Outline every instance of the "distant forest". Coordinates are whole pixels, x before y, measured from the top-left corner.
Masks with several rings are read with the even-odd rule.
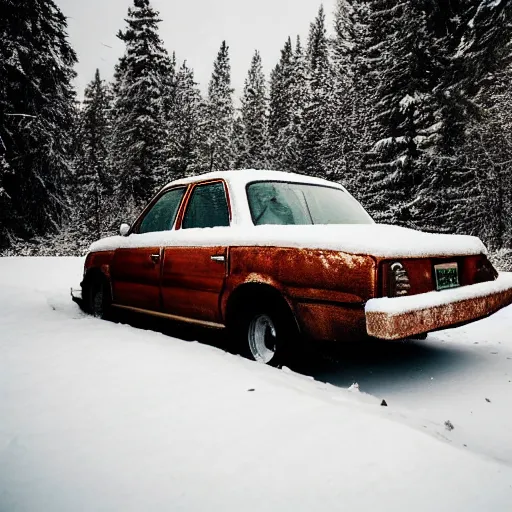
[[[311,24],[308,39],[288,38],[269,77],[264,76],[260,54],[256,51],[250,63],[242,95],[235,108],[228,44],[221,42],[206,96],[202,96],[190,67],[167,50],[159,34],[159,15],[147,0],[134,0],[118,33],[126,48],[115,68],[114,80],[108,84],[97,71],[86,89],[84,101],[79,104],[73,84],[76,55],[68,40],[66,18],[52,0],[0,0],[0,249],[3,254],[83,254],[91,241],[116,232],[121,221],[131,220],[160,186],[176,178],[215,170],[261,168],[291,171],[341,182],[379,222],[398,224],[429,231],[478,235],[494,251],[512,249],[512,1],[499,0],[337,0],[333,28],[327,29],[323,7]]]

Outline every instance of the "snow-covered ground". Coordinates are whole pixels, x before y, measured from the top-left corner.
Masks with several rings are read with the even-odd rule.
[[[341,351],[341,362],[326,364],[314,370],[314,377],[264,367],[205,344],[182,341],[162,334],[86,317],[69,298],[69,287],[80,281],[82,260],[70,258],[0,258],[0,511],[60,512],[81,511],[189,511],[416,510],[511,511],[512,495],[512,307],[490,318],[464,328],[432,334],[426,341],[402,343],[384,342],[376,347],[354,347]],[[356,381],[360,389],[347,389]],[[384,398],[389,407],[379,406]]]

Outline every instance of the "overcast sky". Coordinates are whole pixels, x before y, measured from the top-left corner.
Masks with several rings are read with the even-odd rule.
[[[230,48],[233,86],[239,96],[255,49],[260,51],[267,76],[279,58],[286,37],[299,34],[306,39],[310,25],[316,15],[322,0],[255,0],[251,1],[237,0],[152,0],[152,4],[161,14],[160,34],[169,53],[175,52],[179,64],[185,59],[194,70],[202,91],[206,91],[215,58],[222,40],[226,40]],[[111,79],[115,63],[123,51],[123,43],[115,37],[119,29],[124,29],[127,10],[134,0],[54,0],[68,18],[68,28],[71,43],[77,53],[79,62],[76,68],[78,73],[77,86],[81,97],[85,86],[93,77],[95,69],[99,68],[103,78]],[[323,0],[328,22],[328,32],[332,31],[332,16],[335,0]]]

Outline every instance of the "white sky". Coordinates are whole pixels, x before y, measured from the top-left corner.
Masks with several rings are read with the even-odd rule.
[[[226,40],[230,48],[233,85],[238,96],[241,92],[246,75],[255,48],[260,51],[267,77],[279,58],[281,49],[289,34],[294,39],[296,34],[300,34],[304,44],[309,30],[309,25],[314,19],[323,0],[258,0],[254,1],[234,0],[152,0],[153,7],[161,13],[160,34],[169,53],[175,51],[179,65],[185,58],[194,71],[202,91],[206,91],[215,58],[222,40]],[[95,69],[99,67],[102,78],[111,79],[115,62],[123,52],[123,43],[117,39],[116,33],[126,25],[124,19],[133,0],[54,0],[68,18],[68,27],[70,39],[79,59],[77,67],[78,76],[76,84],[81,98],[85,86],[93,77]],[[332,31],[332,14],[336,0],[324,0],[323,4],[327,15],[328,31]]]

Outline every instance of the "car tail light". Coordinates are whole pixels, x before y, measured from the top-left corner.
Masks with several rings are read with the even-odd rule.
[[[476,264],[477,269],[474,278],[474,283],[486,282],[495,280],[498,276],[498,273],[485,255]]]
[[[389,284],[388,297],[398,297],[408,295],[410,288],[411,288],[408,275],[406,270],[403,265],[399,262],[393,262],[389,267],[389,278],[388,282]]]

